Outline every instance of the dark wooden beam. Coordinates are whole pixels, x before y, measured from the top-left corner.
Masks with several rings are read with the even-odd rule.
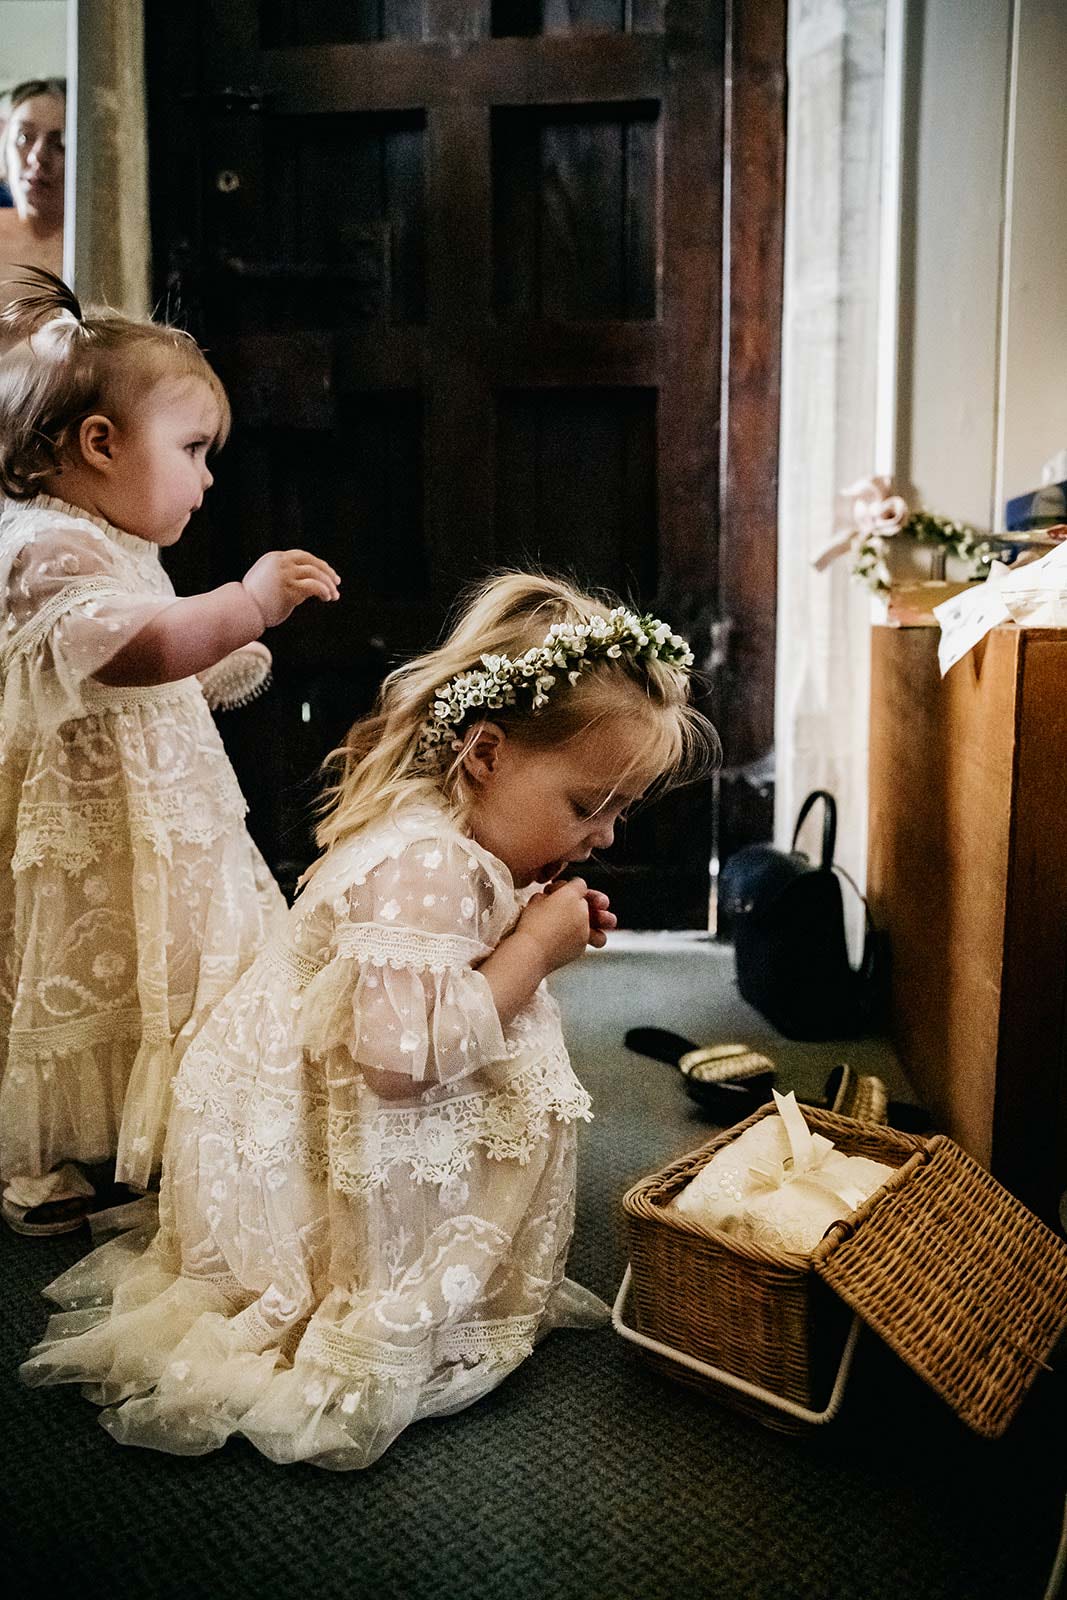
[[[505,386],[584,386],[589,385],[656,386],[662,368],[663,330],[660,324],[637,322],[527,323],[505,323],[484,336],[485,358]]]
[[[663,222],[661,236],[669,245],[659,265],[662,288],[662,316],[671,333],[659,401],[658,432],[661,463],[661,547],[668,566],[685,588],[697,593],[714,592],[719,498],[716,446],[709,452],[709,441],[717,440],[721,356],[722,170],[714,154],[722,148],[724,18],[722,6],[709,7],[698,0],[677,0],[667,7],[667,93],[664,106],[662,154]],[[672,594],[663,598],[677,604],[680,597]]]
[[[582,104],[657,99],[660,90],[664,41],[657,35],[602,35],[598,34],[521,39],[493,39],[468,42],[380,43],[270,51],[261,85],[273,113],[302,115],[312,102],[319,113],[353,113],[440,107],[465,104]],[[233,61],[228,83],[241,81],[240,58]]]
[[[427,248],[428,374],[426,391],[425,472],[426,535],[431,553],[431,566],[443,597],[453,593],[460,576],[451,567],[456,525],[464,529],[464,561],[493,560],[495,415],[493,396],[476,349],[476,337],[490,321],[492,300],[490,108],[472,103],[433,108],[428,115],[427,164]],[[478,450],[471,452],[471,440],[480,441]]]
[[[728,68],[730,89],[724,157],[730,174],[728,229],[729,256],[728,355],[724,401],[725,431],[720,513],[719,588],[722,614],[739,622],[732,632],[729,685],[732,735],[731,766],[759,758],[773,747],[776,625],[778,460],[785,175],[786,0],[732,0]]]

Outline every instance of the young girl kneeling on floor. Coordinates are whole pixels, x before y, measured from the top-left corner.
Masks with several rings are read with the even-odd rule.
[[[263,678],[271,658],[261,645],[242,650],[309,596],[336,598],[338,578],[326,564],[298,550],[265,554],[240,581],[179,601],[159,561],[160,547],[174,544],[213,480],[206,457],[227,436],[229,410],[222,387],[195,342],[184,332],[107,313],[86,316],[66,286],[49,272],[26,268],[25,295],[0,313],[0,493],[8,498],[0,515],[0,1165],[3,1217],[20,1233],[53,1233],[77,1227],[92,1204],[92,1186],[71,1162],[116,1163],[117,1181],[143,1190],[159,1168],[171,1082],[182,1041],[251,963],[285,904],[243,824],[246,807],[209,711]]]
[[[443,646],[386,679],[377,714],[353,729],[319,839],[327,849],[310,873],[284,928],[189,1045],[176,1081],[155,1241],[131,1234],[103,1246],[46,1291],[74,1313],[56,1317],[22,1372],[30,1384],[76,1381],[109,1409],[101,1420],[117,1440],[179,1453],[204,1453],[238,1432],[276,1462],[307,1460],[335,1469],[367,1467],[411,1421],[462,1409],[501,1382],[551,1327],[602,1322],[607,1308],[563,1275],[574,1217],[576,1121],[589,1118],[589,1099],[572,1072],[546,978],[615,926],[606,896],[559,872],[611,843],[616,822],[649,786],[679,773],[704,743],[704,721],[687,706],[689,650],[662,622],[603,605],[553,580],[510,573],[485,584]]]

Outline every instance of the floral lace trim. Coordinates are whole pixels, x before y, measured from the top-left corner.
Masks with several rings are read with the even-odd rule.
[[[437,1350],[444,1360],[469,1362],[488,1361],[495,1365],[525,1358],[532,1353],[540,1318],[534,1314],[502,1319],[461,1324],[444,1329],[436,1341]]]
[[[46,601],[0,650],[0,664],[7,668],[14,656],[28,654],[46,638],[56,621],[85,601],[125,596],[126,591],[111,578],[87,578],[66,587]]]
[[[235,1315],[230,1322],[228,1332],[230,1337],[242,1351],[259,1354],[278,1344],[279,1330],[268,1322],[253,1303]]]
[[[347,924],[337,938],[337,954],[342,957],[368,961],[375,966],[407,967],[420,972],[428,970],[435,973],[467,966],[487,953],[489,947],[477,940],[460,935],[431,933],[410,928],[395,928],[377,923]]]
[[[250,1291],[233,1273],[222,1273],[207,1273],[189,1274],[189,1280],[197,1285],[207,1285],[225,1299],[228,1316],[235,1316],[248,1307]]]
[[[33,513],[56,512],[78,523],[88,523],[105,536],[109,542],[118,548],[126,559],[133,563],[143,578],[152,583],[159,592],[173,592],[161,562],[159,547],[110,523],[104,518],[54,496],[40,495],[24,505],[24,511]],[[45,525],[53,524],[51,518],[41,518]]]
[[[66,802],[23,802],[19,809],[17,845],[11,862],[14,873],[51,861],[69,873],[79,873],[113,851],[128,852],[131,838],[147,841],[158,855],[170,859],[173,842],[209,846],[244,816],[248,807],[230,770],[221,768],[209,783],[201,783],[192,794],[179,788],[116,799],[85,799]]]
[[[28,1031],[12,1030],[8,1043],[8,1070],[13,1071],[18,1066],[46,1062],[56,1057],[70,1056],[96,1046],[135,1038],[147,1045],[170,1043],[171,1036],[168,1030],[144,1020],[139,1010],[128,1009],[114,1012],[101,1011],[93,1015]]]
[[[288,984],[301,991],[306,988],[322,969],[321,964],[295,950],[279,937],[274,937],[268,943],[261,954],[265,966]]]
[[[309,1325],[299,1348],[299,1357],[308,1359],[336,1376],[359,1379],[374,1376],[393,1382],[401,1388],[420,1388],[429,1376],[432,1366],[432,1349],[429,1339],[412,1348],[405,1348],[367,1337],[344,1332],[339,1328],[313,1320]]]
[[[400,1389],[421,1387],[439,1362],[508,1364],[526,1358],[532,1351],[539,1320],[537,1315],[523,1315],[503,1319],[454,1325],[416,1347],[407,1349],[352,1333],[312,1319],[299,1347],[299,1355],[339,1378],[361,1380],[371,1376],[395,1383]]]
[[[591,1099],[574,1075],[561,1041],[513,1074],[500,1088],[463,1094],[425,1107],[378,1109],[369,1119],[365,1111],[335,1109],[326,1094],[282,1087],[236,1076],[226,1061],[192,1047],[174,1084],[175,1103],[211,1120],[245,1162],[278,1173],[278,1182],[285,1182],[284,1168],[293,1162],[330,1181],[339,1192],[366,1196],[385,1184],[394,1168],[406,1166],[414,1182],[440,1184],[469,1170],[475,1150],[480,1147],[491,1160],[526,1163],[550,1134],[553,1121],[591,1120]]]
[[[94,712],[121,712],[187,700],[191,693],[194,700],[199,701],[201,697],[200,687],[194,676],[159,684],[134,686],[113,686],[87,679],[81,686],[81,695],[87,709]]]
[[[336,944],[336,957],[364,961],[376,967],[389,966],[436,973],[466,967],[486,953],[488,947],[478,941],[457,935],[435,934],[406,928],[396,929],[376,923],[349,924],[339,933]],[[264,958],[267,965],[296,989],[303,992],[326,965],[301,953],[280,939],[274,939],[265,949]]]

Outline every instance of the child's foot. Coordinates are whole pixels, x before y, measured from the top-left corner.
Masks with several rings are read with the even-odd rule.
[[[16,1177],[8,1181],[0,1205],[0,1215],[13,1231],[23,1236],[42,1237],[74,1232],[84,1224],[95,1197],[94,1188],[76,1167],[66,1164],[43,1177]]]

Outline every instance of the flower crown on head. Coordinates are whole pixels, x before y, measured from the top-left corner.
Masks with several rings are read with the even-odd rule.
[[[436,756],[443,747],[456,752],[463,746],[456,732],[472,713],[485,714],[515,706],[521,693],[529,696],[531,713],[536,714],[544,707],[561,671],[573,687],[584,670],[605,659],[658,660],[682,670],[691,666],[695,657],[687,644],[661,620],[617,607],[604,616],[594,615],[586,623],[554,623],[541,646],[531,648],[515,660],[505,655],[483,654],[482,666],[456,675],[436,690],[420,734],[419,753],[423,758]]]

